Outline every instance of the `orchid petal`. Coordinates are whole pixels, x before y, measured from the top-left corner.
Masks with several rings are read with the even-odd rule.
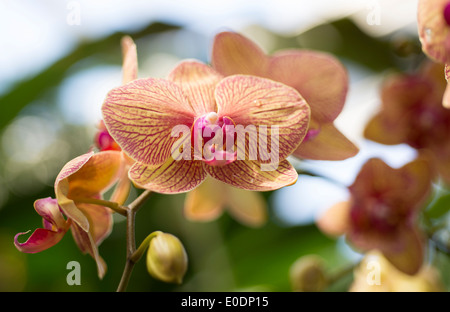
[[[134,160],[146,165],[160,166],[170,157],[172,145],[179,139],[171,136],[174,126],[184,125],[191,127],[194,120],[195,114],[188,100],[180,87],[173,82],[167,80],[147,78],[135,80],[123,86],[114,89],[108,93],[102,108],[104,120],[109,132],[122,149],[126,153]]]
[[[205,64],[193,61],[185,61],[181,63],[169,74],[168,79],[176,83],[182,88],[184,94],[187,96],[196,116],[200,116],[217,110],[214,95],[214,91],[217,84],[223,77],[209,66]]]
[[[420,158],[408,163],[399,169],[398,171],[403,181],[402,191],[409,195],[404,198],[406,205],[412,209],[420,209],[421,205],[431,192],[433,175],[433,171],[429,162],[424,158]]]
[[[67,229],[68,225],[68,221],[65,220],[63,215],[59,207],[57,200],[50,197],[41,199],[35,201],[34,206],[35,209],[38,214],[43,217],[43,219],[49,223],[52,227],[47,229]]]
[[[123,72],[123,85],[133,80],[137,79],[138,66],[137,53],[137,49],[135,44],[131,37],[127,36],[124,36],[121,41],[122,50],[123,58],[123,66],[122,64]]]
[[[370,140],[381,144],[390,145],[394,145],[404,143],[407,139],[408,132],[408,128],[403,123],[388,119],[384,114],[377,114],[368,122],[364,131],[364,137]]]
[[[226,199],[226,184],[208,177],[199,186],[188,192],[185,199],[184,214],[187,219],[195,221],[210,221],[216,219],[222,214]]]
[[[89,253],[93,257],[96,262],[97,266],[98,276],[101,280],[103,278],[106,272],[107,267],[105,262],[99,254],[97,246],[92,237],[91,233],[85,231],[80,227],[77,224],[73,223],[71,229],[74,240],[79,248],[83,253]]]
[[[412,275],[416,274],[422,266],[424,259],[424,250],[423,239],[419,234],[417,230],[413,228],[405,228],[403,229],[398,229],[398,234],[394,240],[394,243],[382,245],[385,248],[380,248],[387,260],[395,266],[399,270],[407,274]]]
[[[218,108],[218,115],[222,117],[228,117],[232,119],[237,126],[253,126],[260,131],[259,138],[264,137],[267,148],[274,143],[274,147],[278,150],[278,157],[281,161],[291,154],[298,146],[305,136],[308,128],[310,112],[308,105],[298,92],[294,89],[283,84],[267,79],[250,76],[237,75],[224,78],[216,87],[216,97]],[[249,139],[246,135],[246,142],[245,146],[246,160],[256,160],[247,158],[249,151]],[[276,127],[278,131],[278,142],[271,142]],[[261,151],[258,155],[258,161],[263,162]],[[266,134],[261,130],[266,126]],[[262,147],[260,142],[259,147]]]
[[[335,237],[345,234],[348,230],[350,225],[349,215],[351,206],[350,202],[344,201],[336,204],[331,207],[324,212],[318,219],[316,223],[319,229],[324,233],[330,236]]]
[[[14,238],[14,243],[17,249],[22,252],[27,253],[35,253],[40,252],[49,248],[53,246],[59,242],[65,234],[67,230],[59,230],[55,231],[47,229],[39,229],[41,228],[35,230],[27,240],[27,241],[23,243],[19,243],[18,237],[29,232],[24,232],[16,234]]]
[[[267,206],[265,201],[261,194],[258,192],[249,191],[234,187],[228,185],[226,189],[227,201],[229,212],[235,219],[244,224],[248,226],[255,227],[259,227],[266,223],[267,219]]]
[[[71,198],[96,196],[97,194],[101,194],[110,188],[114,184],[115,184],[121,172],[123,163],[122,162],[122,157],[121,152],[115,151],[104,151],[95,154],[78,170],[67,177],[70,187],[68,197]]]
[[[250,40],[239,34],[231,32],[222,32],[215,36],[213,45],[211,62],[213,66],[217,71],[225,76],[237,74],[254,75],[264,77],[269,65],[268,59],[263,51],[255,44]]]
[[[89,229],[89,224],[88,220],[80,210],[78,209],[73,201],[66,196],[69,192],[69,184],[68,177],[80,169],[95,153],[91,152],[80,156],[68,162],[62,169],[58,175],[55,182],[55,189],[56,197],[61,208],[66,216],[70,219],[74,220],[83,230],[88,231]]]
[[[294,184],[298,178],[298,174],[291,164],[286,159],[280,162],[277,169],[269,171],[261,171],[261,164],[255,161],[240,161],[238,160],[224,166],[211,166],[205,165],[205,170],[214,178],[223,182],[242,189],[254,191],[266,191],[275,190],[285,186]]]
[[[311,110],[311,118],[321,123],[334,121],[343,109],[348,89],[348,78],[347,71],[335,57],[325,53],[314,51],[303,50],[299,51],[290,50],[276,53],[271,59],[269,78],[281,82],[294,88],[300,93],[310,106]]]
[[[418,30],[423,52],[427,54],[431,58],[436,61],[442,63],[446,63],[450,62],[450,28],[444,17],[444,9],[448,4],[448,0],[436,0],[432,1],[428,0],[420,0],[418,6]]]
[[[308,134],[305,139],[294,152],[293,155],[299,158],[318,160],[343,160],[354,156],[358,153],[359,149],[350,141],[331,123],[322,124],[318,130],[317,135],[310,139],[308,139]]]
[[[150,166],[140,163],[136,163],[130,168],[129,175],[130,178],[138,187],[151,190],[155,192],[169,194],[187,192],[198,186],[206,178],[206,174],[203,168],[203,162],[199,160],[174,160],[173,158],[169,158],[164,164],[158,167],[156,166]]]
[[[122,169],[121,152],[115,151],[104,151],[96,154],[88,153],[80,156],[72,160],[65,165],[57,177],[55,183],[55,191],[58,202],[67,217],[71,219],[75,222],[85,231],[89,231],[89,222],[85,215],[78,208],[72,199],[79,198],[97,197],[115,183]]]
[[[77,203],[77,206],[89,220],[90,228],[90,232],[92,236],[93,240],[97,246],[111,233],[113,225],[112,212],[110,209],[105,207],[91,204]]]

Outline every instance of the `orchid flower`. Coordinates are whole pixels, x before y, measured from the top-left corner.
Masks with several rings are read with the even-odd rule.
[[[231,32],[222,32],[215,36],[212,53],[212,65],[220,73],[225,76],[239,74],[255,75],[278,81],[294,88],[304,97],[311,110],[311,120],[306,137],[302,144],[294,151],[293,155],[302,159],[329,160],[342,160],[353,156],[358,152],[358,148],[351,142],[335,127],[333,123],[343,109],[348,89],[348,76],[346,70],[336,58],[328,54],[315,51],[295,49],[280,51],[271,56],[266,55],[263,50],[249,39],[239,34]]]
[[[18,238],[22,233],[17,234],[15,238],[15,245],[20,251],[28,253],[40,252],[58,243],[70,227],[75,242],[83,253],[88,253],[96,260],[99,278],[103,277],[106,271],[106,265],[98,252],[98,246],[110,233],[112,229],[112,211],[108,208],[101,205],[102,194],[115,184],[122,173],[123,167],[122,153],[115,151],[105,151],[96,154],[92,152],[82,155],[72,160],[65,165],[57,176],[55,183],[56,199],[47,198],[36,201],[34,206],[39,215],[43,217],[44,229],[38,229],[23,243],[18,243]]]
[[[102,107],[103,118],[108,131],[126,154],[135,161],[129,172],[130,179],[139,187],[162,193],[178,193],[190,191],[201,184],[208,176],[239,188],[251,190],[271,190],[295,183],[298,177],[296,171],[286,159],[298,146],[306,135],[310,113],[308,104],[296,90],[281,83],[267,79],[245,75],[237,75],[225,78],[210,67],[197,61],[183,61],[169,74],[168,79],[136,79],[109,92]],[[251,138],[247,136],[243,142],[234,142],[234,148],[226,150],[219,148],[222,139],[234,138],[237,126],[268,130],[268,136],[252,150]],[[269,162],[266,156],[271,152],[276,152],[277,166],[270,170],[262,170],[262,166]],[[271,151],[257,154],[254,158],[248,157],[256,150],[265,150],[263,144],[271,146]],[[196,154],[199,148],[204,151],[201,155]],[[200,145],[191,143],[199,138]]]
[[[342,110],[345,100],[348,87],[348,78],[345,69],[335,58],[325,53],[303,50],[280,51],[273,56],[268,56],[254,43],[240,34],[229,32],[222,32],[215,36],[212,54],[212,65],[220,73],[225,76],[237,74],[254,75],[279,81],[296,89],[307,101],[311,110],[311,119],[306,137],[293,154],[295,157],[322,160],[342,160],[355,155],[358,149],[334,126],[333,122]],[[212,220],[218,217],[226,206],[233,216],[246,225],[259,226],[265,223],[267,213],[263,198],[258,193],[249,193],[235,190],[217,181],[212,180],[187,194],[184,211],[186,216],[191,220],[202,221]],[[213,190],[222,196],[211,197]]]
[[[393,264],[398,270],[411,275],[416,273],[422,265],[424,256],[424,236],[418,226],[418,215],[431,189],[432,172],[427,161],[418,159],[398,169],[391,168],[380,159],[373,158],[365,163],[354,182],[349,188],[351,196],[349,201],[337,204],[324,213],[317,222],[318,227],[325,233],[335,236],[345,234],[350,243],[361,251],[368,251],[374,249],[380,250],[389,262]],[[338,224],[333,224],[336,219]]]
[[[410,75],[402,74],[397,74],[387,79],[383,86],[381,95],[382,105],[380,110],[367,124],[364,134],[366,138],[379,143],[388,145],[405,143],[423,153],[427,153],[432,159],[431,163],[435,166],[437,171],[446,183],[450,183],[450,111],[442,107],[442,98],[446,88],[445,81],[442,76],[443,65],[429,62],[425,64],[418,73]]]

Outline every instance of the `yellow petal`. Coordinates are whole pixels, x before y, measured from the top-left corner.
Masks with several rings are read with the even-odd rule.
[[[316,223],[319,229],[326,234],[335,237],[345,234],[349,228],[350,224],[349,216],[350,214],[350,202],[344,201],[336,204],[331,207],[324,212],[318,219]]]
[[[350,141],[331,123],[322,124],[317,135],[309,139],[305,139],[294,152],[293,155],[299,158],[319,160],[343,160],[354,156],[358,153],[359,149]]]
[[[267,207],[266,202],[262,196],[259,192],[249,191],[230,186],[227,185],[226,190],[227,197],[226,198],[230,214],[237,220],[242,223],[248,226],[255,227],[259,227],[265,224],[267,220]]]
[[[221,182],[208,177],[199,186],[187,193],[185,200],[184,211],[186,218],[195,221],[211,221],[216,219],[222,214],[226,199],[227,194],[226,193],[225,184]]]
[[[139,163],[135,163],[131,168],[129,172],[129,177],[138,187],[151,190],[155,192],[169,194],[180,193],[189,191],[200,185],[206,177],[206,173],[203,168],[203,162],[199,160],[175,160],[171,158],[160,166],[149,166]]]
[[[185,61],[181,63],[169,74],[168,79],[176,83],[182,88],[184,94],[187,96],[192,107],[197,117],[208,113],[217,111],[214,95],[214,91],[217,84],[222,78],[222,76],[208,65],[194,61]]]
[[[275,170],[267,171],[261,171],[261,164],[254,161],[243,161],[237,160],[232,163],[222,166],[211,166],[205,165],[205,169],[209,175],[216,179],[241,189],[256,191],[268,191],[278,189],[282,187],[294,184],[298,178],[298,174],[291,164],[286,160],[281,161]]]
[[[122,67],[123,73],[123,85],[133,80],[137,79],[138,68],[137,51],[136,46],[131,37],[127,36],[124,36],[121,41],[123,58],[123,63]]]

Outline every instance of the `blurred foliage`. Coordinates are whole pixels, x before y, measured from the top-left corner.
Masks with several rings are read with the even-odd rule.
[[[13,238],[16,233],[41,227],[42,220],[33,209],[33,203],[36,199],[55,195],[52,184],[56,175],[65,162],[87,151],[91,145],[93,130],[82,126],[68,125],[54,117],[59,115],[55,93],[73,66],[90,57],[95,57],[95,65],[91,62],[87,66],[106,64],[121,65],[120,39],[123,33],[117,33],[95,42],[82,42],[69,54],[35,76],[19,83],[0,97],[2,112],[0,116],[0,128],[4,130],[19,117],[41,115],[44,119],[54,123],[58,139],[65,142],[66,153],[57,159],[47,157],[47,178],[44,182],[29,176],[31,171],[42,168],[42,163],[32,163],[29,168],[23,168],[20,183],[30,184],[22,193],[12,184],[7,166],[11,163],[4,138],[0,158],[0,199],[0,230],[0,291],[112,291],[117,288],[126,259],[125,223],[123,217],[116,215],[113,231],[100,247],[100,253],[108,265],[108,272],[103,280],[98,280],[95,263],[91,257],[80,253],[70,234],[66,235],[60,243],[46,251],[36,254],[23,254],[17,251],[13,244]],[[269,205],[270,219],[267,225],[258,229],[244,227],[225,214],[219,220],[209,223],[196,223],[185,220],[182,213],[184,195],[168,196],[154,195],[137,214],[136,227],[136,237],[138,245],[150,232],[160,230],[174,234],[183,242],[189,256],[189,268],[184,282],[181,286],[162,283],[153,279],[148,274],[143,260],[134,267],[128,291],[218,291],[241,290],[290,291],[288,271],[291,265],[298,257],[309,254],[317,254],[325,259],[331,272],[349,266],[349,261],[338,247],[336,241],[326,237],[313,225],[287,226],[275,217],[274,208]],[[332,53],[344,62],[353,62],[371,71],[378,72],[389,70],[409,70],[423,58],[417,38],[392,35],[376,38],[372,37],[363,32],[350,20],[345,19],[316,27],[306,32],[289,38],[269,33],[275,44],[272,49],[299,48],[314,49]],[[176,26],[157,23],[130,34],[138,43],[143,42],[151,44],[153,40],[158,40],[158,49],[180,51],[184,48],[176,44],[177,36],[166,37],[166,41],[157,39],[156,35],[185,31]],[[66,282],[67,271],[66,264],[70,261],[78,261],[81,265],[81,286],[69,286]],[[430,217],[447,213],[450,201],[448,195],[438,201],[430,211]],[[450,267],[448,257],[442,257],[438,254],[436,258],[448,286]],[[351,273],[328,289],[331,291],[346,291],[351,281]],[[271,196],[270,192],[264,194],[268,200]],[[40,176],[39,169],[33,176]],[[136,191],[130,198],[137,196]]]

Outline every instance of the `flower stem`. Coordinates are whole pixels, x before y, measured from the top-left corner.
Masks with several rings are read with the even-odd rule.
[[[124,216],[126,216],[127,210],[127,208],[118,204],[117,202],[109,201],[100,199],[90,198],[75,198],[74,201],[78,203],[84,203],[97,205],[107,207],[120,214]]]
[[[126,235],[127,251],[127,257],[125,267],[118,287],[116,292],[121,292],[125,291],[131,276],[132,271],[137,260],[132,257],[136,250],[135,231],[135,224],[136,214],[139,209],[147,200],[153,193],[149,190],[145,190],[142,194],[126,207],[127,227]]]

